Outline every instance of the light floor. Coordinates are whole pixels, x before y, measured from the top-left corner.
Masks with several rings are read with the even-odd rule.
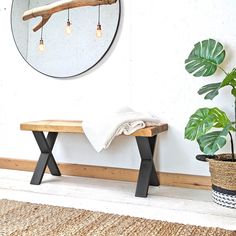
[[[0,199],[8,199],[55,205],[114,213],[141,217],[195,225],[219,227],[227,229],[236,230],[236,210],[222,207],[212,202],[211,196],[211,192],[207,190],[197,190],[164,186],[156,187],[150,187],[148,198],[138,198],[134,196],[136,185],[135,183],[115,181],[76,177],[65,176],[57,177],[46,174],[41,185],[29,185],[32,174],[31,172],[18,171],[10,170],[0,169]]]

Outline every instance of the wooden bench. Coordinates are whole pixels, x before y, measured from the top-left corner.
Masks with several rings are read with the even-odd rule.
[[[27,131],[32,131],[41,152],[41,153],[34,172],[30,183],[38,186],[41,182],[47,165],[51,174],[57,176],[61,175],[60,171],[52,153],[52,150],[56,140],[58,133],[79,133],[83,134],[82,121],[62,120],[42,120],[38,121],[25,122],[20,124],[20,129]],[[140,197],[146,197],[148,193],[148,186],[159,186],[159,181],[153,160],[153,156],[156,142],[156,139],[158,134],[168,130],[168,124],[161,123],[155,126],[146,127],[137,131],[131,135],[136,137],[136,139],[141,158],[141,163],[137,183],[135,196]],[[45,136],[44,132],[48,132],[47,136]]]

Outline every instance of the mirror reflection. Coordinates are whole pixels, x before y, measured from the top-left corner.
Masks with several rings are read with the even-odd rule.
[[[61,8],[61,10],[53,13],[46,23],[43,15],[36,17],[38,8],[45,8],[53,11],[51,7],[61,1],[43,0],[13,0],[12,4],[11,19],[12,31],[15,42],[18,49],[23,58],[36,70],[51,77],[64,78],[70,77],[81,74],[87,71],[97,64],[104,56],[109,49],[116,35],[119,24],[120,16],[120,0],[110,0],[113,4],[99,4],[91,6],[75,6],[67,5]],[[104,0],[67,0],[62,2],[97,2]],[[23,20],[23,17],[33,9],[33,14],[32,19]],[[46,24],[34,31],[36,27],[40,25],[41,22]]]

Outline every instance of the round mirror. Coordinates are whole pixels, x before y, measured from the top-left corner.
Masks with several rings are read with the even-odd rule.
[[[112,45],[118,29],[120,18],[120,0],[39,0],[13,0],[11,12],[11,23],[14,40],[19,52],[28,64],[38,71],[48,76],[60,78],[66,78],[82,74],[96,65],[104,56]],[[50,20],[43,17],[50,15]]]

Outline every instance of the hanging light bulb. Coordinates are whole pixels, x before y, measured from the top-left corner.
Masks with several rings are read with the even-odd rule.
[[[67,35],[71,34],[72,30],[72,25],[69,18],[69,7],[68,9],[68,17],[66,26],[65,30],[66,34],[69,34]]]
[[[96,30],[96,37],[98,38],[102,37],[102,28],[100,22],[100,4],[98,7],[98,22]]]
[[[70,21],[67,21],[66,30],[66,34],[69,34],[67,35],[71,34],[72,30],[71,23]]]
[[[45,45],[42,37],[43,33],[43,26],[41,29],[41,37],[39,43],[39,51],[42,52],[45,50]]]
[[[45,50],[45,47],[43,39],[40,39],[39,47],[39,51],[42,52]]]
[[[101,25],[99,24],[97,24],[96,35],[97,39],[98,38],[102,37],[102,32]]]

